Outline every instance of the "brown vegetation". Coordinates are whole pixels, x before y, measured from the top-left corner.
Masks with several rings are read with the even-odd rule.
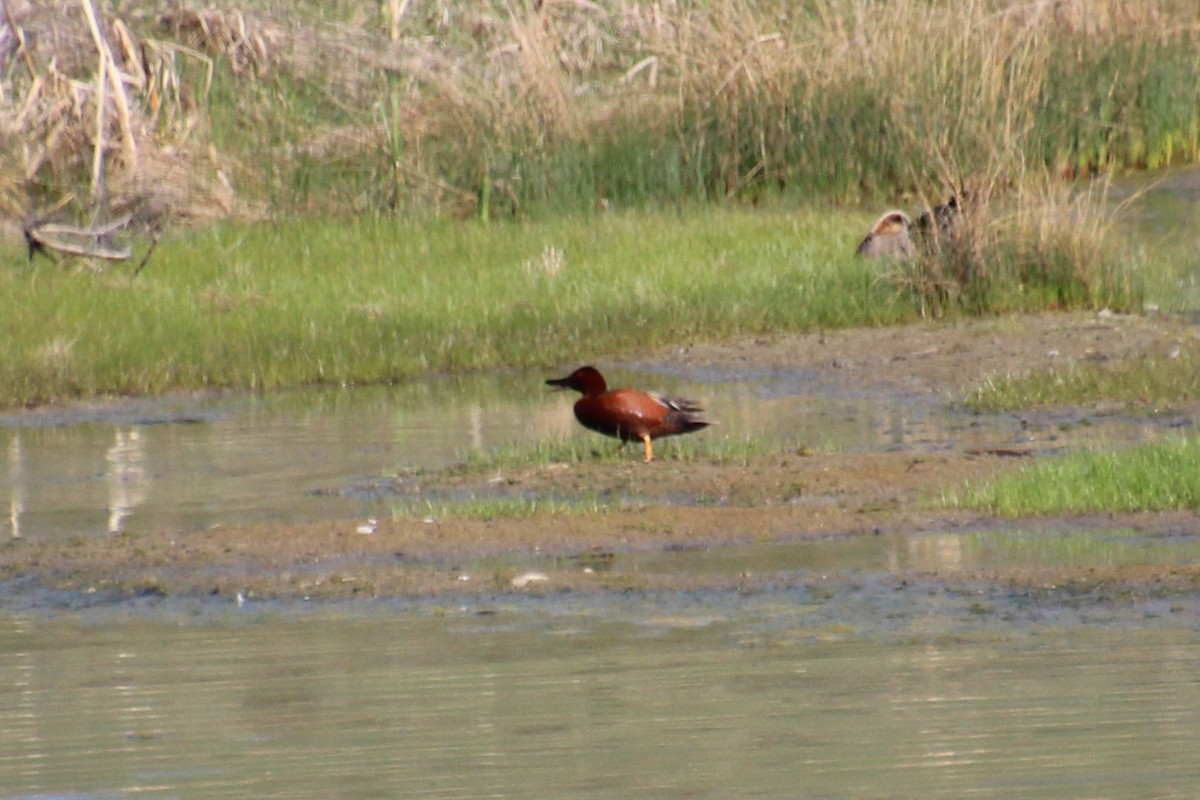
[[[149,202],[152,213],[207,219],[233,212],[258,214],[270,173],[281,185],[307,168],[302,184],[340,170],[359,176],[370,199],[315,189],[302,205],[382,203],[486,214],[493,202],[514,208],[531,199],[574,193],[582,208],[669,188],[643,186],[644,181],[683,182],[674,190],[719,197],[752,194],[764,187],[816,187],[835,197],[880,193],[939,197],[970,179],[988,190],[1023,178],[1030,165],[1068,176],[1114,163],[1151,165],[1195,157],[1198,141],[1174,115],[1140,128],[1110,116],[1138,112],[1142,89],[1178,79],[1186,105],[1188,71],[1159,77],[1144,53],[1193,52],[1200,10],[1188,2],[1101,0],[1037,3],[845,2],[586,3],[555,0],[533,4],[392,2],[384,18],[345,3],[274,6],[265,0],[226,7],[105,7],[94,0],[7,0],[0,40],[6,92],[0,104],[0,212],[23,217],[73,197],[76,220],[101,221]],[[1099,95],[1080,94],[1085,110],[1045,118],[1047,96],[1070,59],[1082,63],[1118,41],[1132,59]],[[634,164],[631,175],[613,174],[618,164]],[[637,164],[664,171],[652,179]]]
[[[8,0],[2,24],[10,37],[10,50],[0,57],[6,83],[12,93],[0,110],[0,214],[24,220],[33,227],[66,206],[89,209],[92,222],[103,223],[129,213],[135,222],[153,223],[163,216],[210,218],[230,213],[234,194],[208,139],[202,94],[182,76],[181,60],[191,60],[211,70],[209,58],[176,42],[133,33],[144,26],[118,17],[102,17],[88,0],[40,5]]]

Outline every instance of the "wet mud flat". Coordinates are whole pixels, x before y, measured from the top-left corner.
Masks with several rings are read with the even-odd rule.
[[[1029,619],[1090,613],[1159,618],[1195,617],[1200,601],[1195,514],[1158,514],[1006,520],[940,507],[941,492],[1012,469],[1044,455],[1036,447],[872,452],[787,452],[730,464],[674,460],[667,445],[657,460],[528,466],[501,471],[449,469],[396,478],[396,496],[487,496],[498,491],[529,498],[602,498],[612,503],[511,516],[420,516],[220,527],[197,531],[167,530],[53,541],[14,539],[0,545],[0,607],[21,611],[109,607],[225,609],[266,604],[297,608],[316,603],[465,605],[482,613],[513,603],[612,602],[614,597],[781,597],[833,612],[838,607],[886,617],[902,605],[908,616],[945,604],[964,619]],[[745,373],[791,370],[866,392],[924,393],[948,398],[986,378],[1074,360],[1116,361],[1196,346],[1195,328],[1175,320],[1087,315],[1044,316],[691,345],[660,357],[665,369]],[[1023,542],[1023,555],[997,559],[978,553]],[[1122,542],[1118,556],[1103,543]],[[1077,558],[1057,557],[1074,547]]]
[[[901,602],[913,612],[924,603],[955,607],[970,620],[993,615],[1030,616],[1093,605],[1135,613],[1200,612],[1200,537],[1193,514],[1136,514],[1097,517],[999,520],[973,513],[932,508],[932,491],[967,475],[982,478],[1011,466],[1011,457],[886,454],[786,456],[743,469],[709,465],[653,465],[672,479],[702,483],[713,496],[755,505],[633,505],[598,511],[562,512],[492,518],[397,518],[367,526],[356,520],[83,538],[64,542],[8,542],[0,551],[4,606],[17,610],[87,608],[130,603],[145,610],[189,606],[202,612],[267,603],[283,608],[333,602],[371,605],[406,600],[487,610],[533,597],[544,602],[599,602],[612,597],[680,595],[735,598],[757,595],[789,595],[820,605],[834,601],[847,609]],[[626,491],[630,481],[646,487],[645,464],[544,467],[508,477],[529,491],[556,491],[608,481],[612,492]],[[1053,558],[1067,536],[1082,553],[1066,560]],[[991,557],[988,549],[1010,550],[1025,548],[1012,557]],[[1123,543],[1116,557],[1102,545],[1108,540]],[[1148,561],[1138,550],[1152,545],[1159,551]]]

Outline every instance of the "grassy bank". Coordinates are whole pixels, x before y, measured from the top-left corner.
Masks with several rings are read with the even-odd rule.
[[[114,394],[155,394],[169,390],[220,387],[257,389],[319,383],[386,383],[421,374],[512,367],[561,366],[745,334],[884,325],[916,320],[928,311],[927,296],[911,284],[907,266],[856,258],[853,251],[871,216],[811,207],[796,210],[703,206],[667,212],[618,212],[504,224],[454,221],[405,221],[388,216],[216,225],[164,240],[142,273],[125,264],[94,272],[56,267],[40,256],[29,264],[22,250],[0,251],[0,329],[7,355],[0,367],[0,406],[16,406]],[[988,253],[979,263],[980,290],[965,296],[981,305],[944,305],[942,313],[1025,311],[1077,307],[1138,308],[1141,295],[1131,287],[1138,261],[1126,261],[1118,248],[1085,262],[1092,271],[1052,272],[1054,241],[1012,234],[1030,248],[1025,261]],[[1163,375],[1195,375],[1191,359],[1163,363]]]
[[[323,382],[387,382],[422,373],[516,366],[569,364],[749,331],[795,331],[821,326],[876,325],[914,318],[916,310],[877,274],[879,265],[855,259],[849,247],[863,222],[810,211],[796,213],[698,209],[685,213],[609,215],[593,219],[564,218],[520,225],[400,222],[390,218],[218,226],[163,244],[139,277],[115,268],[98,274],[56,270],[41,260],[26,267],[16,251],[0,273],[0,306],[7,356],[0,368],[1,403],[17,405],[110,393],[154,393],[175,388],[234,386],[259,388]]]
[[[737,333],[883,324],[934,315],[1083,307],[1139,310],[1145,270],[1114,243],[1103,202],[1062,182],[1062,176],[1194,160],[1200,151],[1200,9],[1187,2],[1057,4],[926,0],[668,4],[470,3],[388,4],[399,18],[350,2],[253,3],[196,11],[169,4],[119,11],[103,20],[127,86],[127,114],[96,92],[94,44],[76,3],[21,7],[21,28],[40,32],[7,75],[0,149],[0,209],[21,218],[52,204],[77,221],[124,210],[227,222],[208,228],[171,228],[144,274],[119,264],[95,275],[24,266],[14,249],[4,276],[1,405],[179,388],[389,381],[424,372],[567,363]],[[908,265],[865,263],[850,257],[872,216],[834,210],[885,196],[912,211],[967,185],[983,205],[963,249]],[[808,211],[779,211],[802,196]],[[95,130],[108,142],[96,159]]]

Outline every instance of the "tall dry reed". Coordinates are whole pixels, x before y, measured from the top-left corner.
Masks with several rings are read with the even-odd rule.
[[[1200,10],[1190,4],[1151,0],[1134,5],[1122,0],[1017,3],[992,0],[962,3],[939,0],[811,0],[805,3],[725,1],[701,4],[545,3],[540,10],[504,6],[466,47],[474,55],[447,75],[433,70],[407,98],[425,124],[411,142],[406,170],[473,191],[473,179],[503,184],[523,200],[585,205],[596,194],[634,202],[654,198],[742,196],[776,188],[840,197],[903,193],[939,195],[950,187],[1014,184],[1030,170],[1070,175],[1127,166],[1153,166],[1200,157]],[[465,139],[473,146],[446,152],[425,145]]]

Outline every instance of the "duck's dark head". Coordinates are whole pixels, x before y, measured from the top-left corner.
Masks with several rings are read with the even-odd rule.
[[[584,366],[577,369],[566,377],[546,380],[547,385],[563,389],[572,389],[580,392],[585,395],[603,394],[607,389],[607,384],[602,374],[592,366]]]

